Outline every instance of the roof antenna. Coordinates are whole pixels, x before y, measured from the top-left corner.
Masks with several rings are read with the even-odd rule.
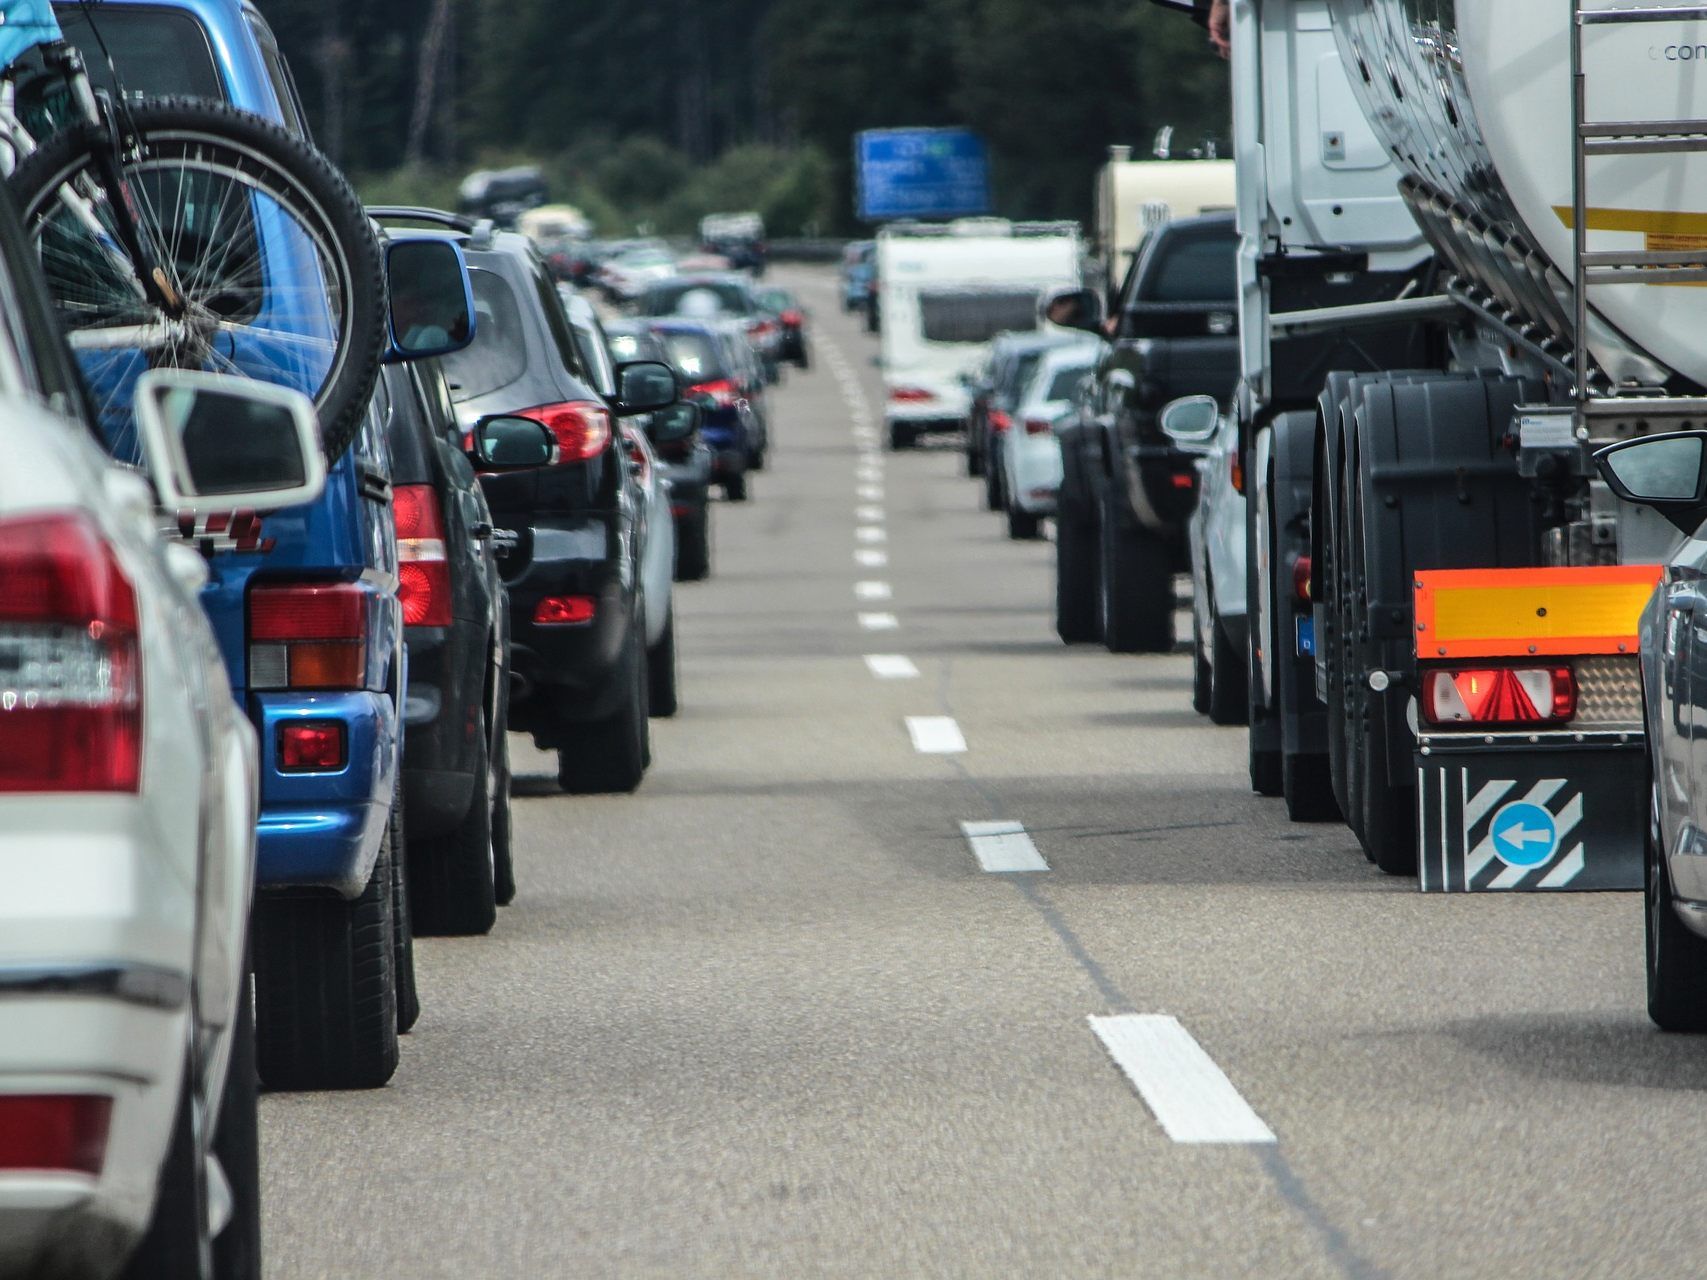
[[[1166,160],[1171,158],[1171,141],[1174,130],[1172,125],[1167,125],[1160,128],[1156,134],[1153,146],[1153,156],[1159,160]]]

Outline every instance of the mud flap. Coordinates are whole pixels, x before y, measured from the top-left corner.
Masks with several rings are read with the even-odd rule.
[[[1439,750],[1417,756],[1419,888],[1431,892],[1632,890],[1642,888],[1646,789],[1644,750],[1639,745],[1602,747],[1553,746],[1527,750]]]

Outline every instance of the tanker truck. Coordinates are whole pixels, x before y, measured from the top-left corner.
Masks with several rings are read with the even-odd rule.
[[[1233,0],[1231,65],[1240,259],[1241,380],[1236,398],[1247,498],[1251,782],[1260,793],[1283,794],[1294,819],[1343,816],[1374,863],[1431,891],[1638,888],[1648,810],[1636,625],[1677,535],[1653,510],[1617,503],[1595,473],[1591,453],[1621,439],[1707,424],[1707,87],[1707,6],[1617,7],[1602,0]]]

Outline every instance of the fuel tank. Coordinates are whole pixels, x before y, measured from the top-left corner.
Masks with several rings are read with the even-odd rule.
[[[1544,333],[1568,344],[1574,327],[1572,105],[1569,49],[1574,0],[1330,0],[1335,32],[1354,91],[1376,132],[1405,173],[1404,190],[1421,226],[1445,262]],[[1587,27],[1583,46],[1588,122],[1707,120],[1707,22],[1663,21]],[[1707,249],[1707,151],[1590,158],[1585,193],[1589,251]],[[1695,284],[1592,285],[1589,347],[1597,363],[1615,382],[1660,383],[1672,372],[1707,387],[1707,288]],[[1585,0],[1584,9],[1633,8],[1610,0]]]

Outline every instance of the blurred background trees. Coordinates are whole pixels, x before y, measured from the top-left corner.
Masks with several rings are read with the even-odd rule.
[[[959,124],[981,131],[991,146],[997,212],[1013,217],[1088,217],[1092,177],[1110,143],[1128,143],[1142,156],[1160,127],[1174,125],[1176,151],[1227,137],[1227,77],[1196,27],[1141,0],[654,0],[637,5],[595,0],[260,0],[291,63],[318,141],[353,175],[368,198],[453,201],[456,179],[473,167],[529,162],[543,165],[555,199],[579,204],[606,232],[687,230],[708,209],[759,208],[775,235],[853,231],[851,135],[873,127]]]

